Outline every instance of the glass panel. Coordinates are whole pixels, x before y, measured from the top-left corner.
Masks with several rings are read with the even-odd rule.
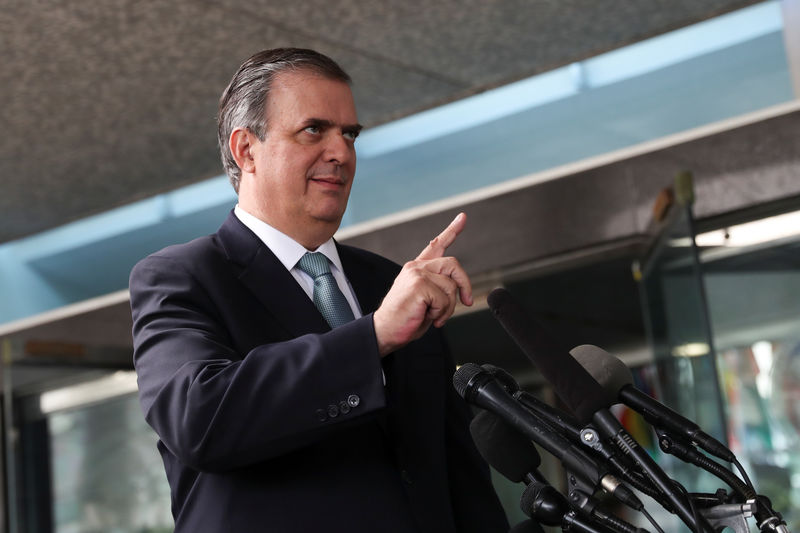
[[[143,420],[137,397],[133,394],[87,407],[52,414],[48,418],[52,468],[52,486],[54,529],[56,533],[164,533],[173,531],[173,522],[169,506],[170,495],[162,463],[156,448],[157,436]]]
[[[782,512],[791,531],[800,527],[800,379],[800,243],[795,238],[743,247],[718,246],[705,249],[701,255],[706,278],[710,314],[719,355],[719,367],[726,401],[730,447],[747,469],[758,491],[771,499],[776,510]]]
[[[689,208],[677,208],[645,265],[641,285],[642,304],[646,317],[646,327],[658,372],[659,400],[696,422],[708,433],[724,442],[726,432],[718,378],[714,363],[714,346],[707,311],[703,283],[693,238],[693,222]],[[689,472],[698,470],[692,467]]]
[[[647,258],[641,271],[640,293],[648,338],[654,354],[654,365],[636,370],[635,375],[638,379],[636,385],[657,399],[698,424],[708,433],[723,442],[726,432],[719,382],[714,361],[714,345],[711,336],[702,277],[700,271],[696,247],[693,238],[693,221],[690,208],[674,205],[656,244]],[[713,493],[725,484],[714,476],[695,466],[687,464],[659,450],[653,431],[627,408],[620,413],[623,422],[647,448],[667,474],[678,481],[690,492]],[[654,507],[656,520],[663,525],[676,530],[682,527],[676,516]],[[642,521],[641,527],[649,527]]]
[[[719,439],[722,435],[747,472],[759,493],[771,498],[775,510],[783,514],[790,531],[800,525],[800,336],[800,211],[689,237],[694,233],[689,209],[670,224],[644,271],[642,292],[650,339],[655,353],[661,400],[690,418]],[[692,491],[713,492],[722,482],[667,457],[664,468]]]

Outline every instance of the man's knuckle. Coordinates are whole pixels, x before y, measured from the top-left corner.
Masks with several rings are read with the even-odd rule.
[[[420,276],[416,276],[412,278],[411,282],[411,286],[412,290],[418,291],[422,289],[427,283],[425,279]]]
[[[456,257],[451,256],[447,256],[445,259],[449,267],[450,267],[454,269],[461,269],[461,265],[459,261]]]

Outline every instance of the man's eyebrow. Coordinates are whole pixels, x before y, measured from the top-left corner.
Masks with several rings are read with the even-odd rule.
[[[342,128],[343,130],[344,131],[357,134],[363,129],[363,125],[362,125],[358,123],[351,125],[347,125]]]
[[[312,117],[305,120],[303,123],[306,126],[317,126],[323,128],[329,128],[337,125],[332,121],[327,119],[315,118]],[[350,133],[359,133],[363,129],[363,125],[356,123],[354,124],[344,125],[341,127],[342,131]]]

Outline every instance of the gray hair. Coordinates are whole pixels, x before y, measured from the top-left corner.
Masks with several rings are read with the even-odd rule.
[[[278,48],[258,52],[244,62],[233,77],[220,98],[218,116],[218,141],[223,166],[234,189],[238,194],[241,172],[232,155],[228,143],[233,130],[237,128],[247,128],[263,142],[267,131],[266,104],[272,81],[278,73],[291,70],[307,70],[327,78],[344,82],[350,84],[351,77],[332,59],[314,50],[295,48]]]

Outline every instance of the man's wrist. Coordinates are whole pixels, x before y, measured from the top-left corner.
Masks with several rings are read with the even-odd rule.
[[[385,328],[383,327],[382,318],[379,314],[380,310],[373,312],[373,324],[379,356],[384,357],[396,350],[399,347],[390,342],[386,339]]]

